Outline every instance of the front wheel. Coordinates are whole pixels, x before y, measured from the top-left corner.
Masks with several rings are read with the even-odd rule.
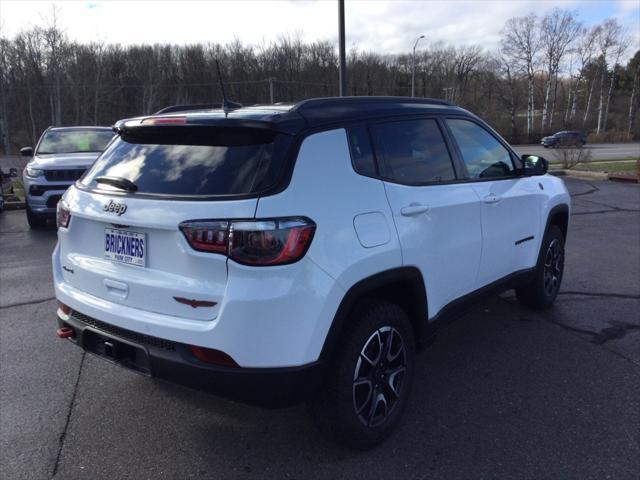
[[[543,240],[539,257],[534,276],[531,282],[516,289],[516,295],[520,303],[528,307],[538,309],[545,309],[550,307],[553,303],[559,291],[562,279],[564,267],[564,236],[560,228],[555,225],[550,225],[548,231]]]
[[[406,313],[395,304],[370,300],[356,308],[348,320],[349,324],[336,348],[336,352],[327,372],[324,388],[319,396],[310,405],[313,416],[320,429],[350,447],[363,450],[370,449],[385,440],[399,422],[410,392],[414,372],[415,342],[412,328]]]

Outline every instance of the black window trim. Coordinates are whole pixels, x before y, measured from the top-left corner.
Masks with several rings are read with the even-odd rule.
[[[465,180],[460,177],[461,172],[454,157],[452,147],[440,121],[441,115],[437,114],[429,114],[427,115],[410,115],[396,116],[385,118],[378,118],[367,122],[367,125],[376,163],[376,167],[379,173],[377,179],[389,183],[407,186],[419,187],[455,184]],[[374,125],[393,123],[416,120],[430,120],[434,120],[440,132],[449,155],[452,168],[455,178],[451,180],[423,182],[404,182],[386,176],[381,173],[380,164],[385,162],[381,147],[371,130]]]
[[[522,167],[520,159],[508,143],[501,138],[493,129],[483,122],[476,118],[465,115],[454,115],[449,114],[441,116],[442,123],[452,144],[452,148],[455,150],[460,169],[462,169],[463,175],[461,182],[470,183],[493,181],[513,180],[522,177]],[[450,119],[467,120],[477,125],[483,129],[507,150],[512,161],[513,171],[511,175],[497,177],[477,178],[471,178],[468,171],[456,139],[453,134],[447,122]]]
[[[352,168],[355,173],[361,176],[379,180],[380,178],[380,165],[375,151],[374,144],[371,132],[366,121],[361,121],[351,124],[345,124],[344,129],[347,135],[347,141],[351,163]],[[363,128],[366,133],[370,148],[372,153],[375,175],[369,175],[358,170],[355,163],[352,143],[349,130],[355,128]]]

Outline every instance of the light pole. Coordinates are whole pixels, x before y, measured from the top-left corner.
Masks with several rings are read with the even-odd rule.
[[[339,34],[339,96],[345,96],[347,92],[346,61],[345,44],[345,19],[344,0],[338,0]]]
[[[425,38],[425,36],[421,34],[416,40],[413,47],[412,64],[412,70],[411,91],[411,97],[415,97],[415,63],[416,58],[415,54],[418,43],[421,39]]]

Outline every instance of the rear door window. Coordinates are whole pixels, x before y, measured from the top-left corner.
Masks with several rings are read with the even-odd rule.
[[[137,188],[135,193],[156,195],[195,196],[244,195],[263,191],[275,185],[279,180],[291,140],[290,136],[271,131],[243,128],[197,127],[163,127],[143,127],[132,133],[123,133],[101,156],[80,182],[86,187],[111,190],[115,188],[95,180],[102,176],[123,178],[134,183]]]
[[[450,181],[455,179],[455,174],[451,158],[438,124],[435,119],[415,119],[376,124],[371,127],[375,139],[377,151],[383,159],[383,170],[382,175],[387,179],[400,183],[417,185],[436,182]]]

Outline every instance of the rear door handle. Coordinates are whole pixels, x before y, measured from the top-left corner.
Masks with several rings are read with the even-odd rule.
[[[429,210],[429,206],[416,203],[411,203],[410,205],[401,208],[400,212],[402,216],[413,216],[425,213]]]
[[[501,199],[501,197],[495,194],[492,193],[484,197],[484,203],[489,204],[493,204],[499,202]]]

